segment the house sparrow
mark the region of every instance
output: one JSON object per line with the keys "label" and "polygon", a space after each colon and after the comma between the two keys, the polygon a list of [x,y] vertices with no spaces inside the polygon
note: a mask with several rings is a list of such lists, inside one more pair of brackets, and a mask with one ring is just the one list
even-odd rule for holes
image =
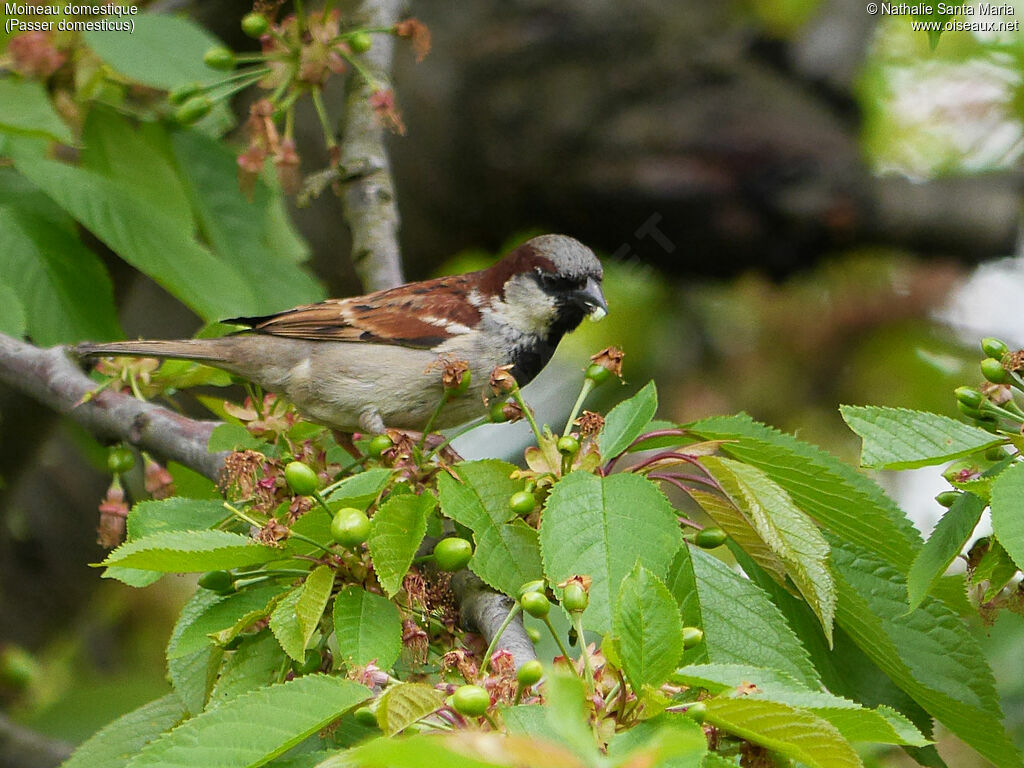
{"label": "house sparrow", "polygon": [[481,412],[481,394],[494,367],[507,365],[521,387],[534,378],[550,359],[563,335],[575,329],[587,315],[599,320],[608,310],[601,286],[603,268],[591,250],[571,237],[545,234],[528,241],[485,270],[409,284],[363,296],[328,300],[267,316],[234,318],[223,322],[249,326],[248,330],[220,338],[78,344],[75,351],[84,356],[146,356],[194,360],[232,372],[289,399],[306,417],[341,431],[383,432],[385,427],[422,430],[443,394],[441,370],[445,361],[465,361],[472,375],[470,388],[447,403],[433,426],[443,428],[461,424]]}

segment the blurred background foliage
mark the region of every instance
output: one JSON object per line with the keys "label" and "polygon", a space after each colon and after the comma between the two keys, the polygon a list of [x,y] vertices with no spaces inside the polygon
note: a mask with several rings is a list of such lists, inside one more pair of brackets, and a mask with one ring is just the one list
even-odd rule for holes
{"label": "blurred background foliage", "polygon": [[[567,338],[552,365],[526,392],[552,423],[567,407],[564,379],[608,343],[626,349],[629,388],[657,380],[662,418],[680,421],[741,410],[856,462],[859,445],[838,416],[838,403],[908,406],[956,416],[951,388],[978,382],[976,338],[990,333],[1024,345],[1019,305],[1024,276],[1018,252],[1020,157],[1024,144],[1024,37],[1019,33],[946,33],[934,50],[906,17],[868,16],[859,0],[736,0],[719,3],[655,0],[634,8],[611,0],[492,0],[458,8],[440,0],[421,0],[410,7],[434,32],[434,51],[422,65],[400,48],[393,79],[409,135],[391,140],[409,278],[483,267],[510,245],[540,231],[564,231],[592,244],[605,257],[610,317]],[[237,23],[249,4],[225,0],[205,3],[155,2],[161,21],[144,20],[133,38],[102,32],[58,41],[74,60],[46,82],[0,78],[0,154],[14,160],[0,166],[0,327],[44,345],[93,338],[190,335],[220,316],[276,310],[324,296],[358,293],[339,209],[329,193],[302,208],[283,195],[271,173],[260,180],[247,201],[236,183],[237,121],[251,98],[244,92],[189,131],[169,126],[161,89],[209,77],[201,53],[217,38],[244,50]],[[85,565],[102,556],[94,542],[95,506],[106,486],[104,449],[88,436],[13,393],[0,390],[0,646],[0,702],[21,722],[72,743],[166,689],[162,646],[191,583],[171,576],[145,592],[103,581]],[[997,675],[1009,728],[1024,747],[1024,622],[1007,613],[990,629],[977,628]],[[939,471],[925,470],[882,479],[927,535],[938,515]],[[297,137],[305,173],[327,164],[312,110],[298,114]],[[515,452],[516,428],[485,428],[459,443],[465,454]],[[66,142],[58,160],[45,157],[44,144],[18,127],[27,109],[53,115],[48,135]],[[951,766],[978,765],[951,741],[939,747]],[[211,490],[183,468],[172,467],[179,489]],[[908,765],[907,757],[895,753],[870,756],[871,765]],[[326,89],[331,115],[340,115],[343,83]],[[624,393],[601,392],[590,407],[603,408]],[[188,412],[203,413],[195,399],[184,399]]]}

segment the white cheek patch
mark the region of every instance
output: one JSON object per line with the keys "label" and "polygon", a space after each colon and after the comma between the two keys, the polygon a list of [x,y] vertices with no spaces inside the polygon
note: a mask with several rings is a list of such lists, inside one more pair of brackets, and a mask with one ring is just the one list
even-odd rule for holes
{"label": "white cheek patch", "polygon": [[505,285],[505,301],[493,300],[491,304],[491,310],[500,321],[522,332],[533,334],[542,334],[546,332],[550,323],[556,312],[554,300],[540,289],[531,279],[523,277],[514,277]]}

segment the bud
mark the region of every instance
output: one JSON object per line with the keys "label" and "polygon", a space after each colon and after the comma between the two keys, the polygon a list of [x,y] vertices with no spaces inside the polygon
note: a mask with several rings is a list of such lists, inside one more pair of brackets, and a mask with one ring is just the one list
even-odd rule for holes
{"label": "bud", "polygon": [[230,70],[234,68],[236,62],[234,53],[229,49],[223,46],[216,46],[207,50],[204,55],[203,60],[207,67],[219,70]]}
{"label": "bud", "polygon": [[981,349],[988,357],[1000,359],[1009,351],[1007,344],[1001,340],[991,337],[986,337],[981,340]]}
{"label": "bud", "polygon": [[979,409],[983,403],[984,399],[980,391],[969,387],[958,387],[953,391],[958,402],[971,409]]}
{"label": "bud", "polygon": [[189,125],[196,122],[208,114],[212,108],[213,103],[207,96],[193,96],[183,103],[175,112],[175,119],[180,123],[184,125]]}
{"label": "bud", "polygon": [[348,36],[347,41],[349,47],[352,52],[356,54],[361,54],[370,50],[373,43],[372,36],[368,33],[364,31],[357,31]]}
{"label": "bud", "polygon": [[149,457],[144,455],[145,466],[144,473],[144,486],[146,491],[158,500],[168,498],[174,494],[174,485],[172,476],[167,469]]}
{"label": "bud", "polygon": [[107,549],[111,549],[119,545],[124,537],[126,526],[126,519],[129,512],[128,506],[124,501],[124,492],[119,480],[116,476],[109,487],[105,497],[99,506],[100,518],[97,533],[97,543]]}
{"label": "bud", "polygon": [[249,37],[255,39],[261,38],[269,29],[269,21],[264,15],[254,12],[250,12],[243,17],[241,21],[241,27],[244,33]]}

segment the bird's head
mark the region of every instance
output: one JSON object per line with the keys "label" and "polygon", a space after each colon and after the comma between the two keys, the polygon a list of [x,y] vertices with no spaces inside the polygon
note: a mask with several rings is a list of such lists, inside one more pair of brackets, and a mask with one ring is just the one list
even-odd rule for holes
{"label": "bird's head", "polygon": [[531,239],[510,253],[488,270],[491,286],[501,303],[501,319],[521,331],[545,337],[555,334],[559,336],[576,328],[586,315],[599,321],[609,309],[602,290],[603,269],[595,254],[579,241],[565,235],[543,235]]}

